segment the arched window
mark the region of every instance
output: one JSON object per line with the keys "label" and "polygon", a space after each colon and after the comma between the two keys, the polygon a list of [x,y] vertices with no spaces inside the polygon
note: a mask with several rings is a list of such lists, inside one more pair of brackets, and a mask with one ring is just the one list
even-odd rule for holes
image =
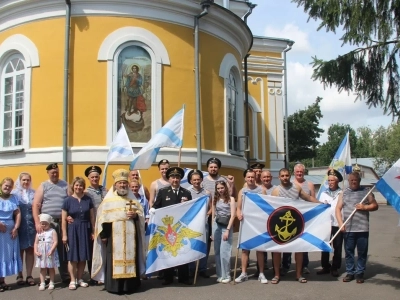
{"label": "arched window", "polygon": [[219,76],[224,78],[225,100],[226,122],[225,120],[226,128],[226,144],[225,151],[228,153],[241,156],[244,154],[244,112],[243,94],[242,85],[242,77],[238,62],[234,55],[228,52],[224,57],[220,65]]}
{"label": "arched window", "polygon": [[229,152],[235,153],[239,152],[238,137],[238,132],[237,128],[238,122],[238,110],[237,105],[238,91],[234,73],[231,71],[229,74],[229,78],[227,86],[227,95],[228,117],[228,146]]}
{"label": "arched window", "polygon": [[5,39],[0,45],[0,152],[19,151],[30,148],[30,138],[29,134],[30,120],[31,83],[32,68],[40,66],[39,54],[35,44],[27,37],[21,34],[14,34]]}
{"label": "arched window", "polygon": [[24,115],[26,114],[25,107],[25,99],[26,95],[25,90],[25,75],[26,71],[25,62],[21,54],[12,54],[5,62],[1,74],[1,102],[0,113],[1,117],[0,126],[1,130],[0,135],[0,148],[5,150],[8,148],[18,147],[23,145],[24,137]]}

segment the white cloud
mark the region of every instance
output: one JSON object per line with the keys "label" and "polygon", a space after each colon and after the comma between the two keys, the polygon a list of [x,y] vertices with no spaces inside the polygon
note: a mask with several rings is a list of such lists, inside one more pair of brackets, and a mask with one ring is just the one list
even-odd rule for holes
{"label": "white cloud", "polygon": [[355,130],[362,126],[368,126],[372,129],[375,129],[382,125],[387,127],[390,123],[392,118],[383,114],[382,108],[373,108],[369,109],[365,102],[361,101],[355,101],[355,96],[346,92],[339,93],[335,88],[328,88],[324,89],[322,84],[318,81],[313,81],[311,77],[313,70],[309,64],[302,64],[298,62],[288,62],[288,109],[289,115],[300,109],[304,109],[315,101],[318,96],[323,98],[320,104],[321,110],[323,117],[320,121],[320,127],[326,131],[320,139],[321,144],[327,140],[326,130],[333,124],[349,124]]}
{"label": "white cloud", "polygon": [[303,31],[297,26],[291,23],[283,25],[285,26],[281,29],[271,26],[267,26],[265,29],[265,35],[271,37],[276,37],[289,39],[294,41],[295,43],[293,47],[293,51],[298,52],[304,52],[308,53],[311,52],[311,48],[309,40],[308,32]]}

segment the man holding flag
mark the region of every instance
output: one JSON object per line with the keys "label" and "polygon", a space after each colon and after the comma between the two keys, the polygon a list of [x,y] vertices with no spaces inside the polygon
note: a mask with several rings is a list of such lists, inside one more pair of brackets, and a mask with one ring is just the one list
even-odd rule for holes
{"label": "man holding flag", "polygon": [[[167,170],[166,175],[170,182],[171,186],[164,188],[160,189],[157,195],[156,200],[151,210],[150,209],[151,213],[154,213],[155,209],[165,207],[187,201],[192,199],[191,193],[187,190],[180,186],[180,182],[184,175],[184,170],[179,167],[172,167]],[[184,264],[177,267],[178,271],[178,282],[188,285],[192,285],[192,282],[189,278],[189,264]],[[174,269],[176,268],[169,268],[164,270],[164,280],[163,285],[169,285],[173,283]]]}
{"label": "man holding flag", "polygon": [[[298,199],[300,198],[306,201],[320,203],[315,197],[311,196],[307,193],[299,186],[291,182],[290,181],[290,172],[287,168],[282,168],[279,172],[280,185],[277,186],[273,191],[271,195],[273,196],[284,197],[294,199]],[[274,271],[275,275],[271,282],[271,283],[275,284],[279,283],[280,279],[280,275],[281,253],[272,252]],[[303,252],[295,252],[296,270],[296,279],[301,283],[306,283],[307,281],[302,275]]]}
{"label": "man holding flag", "polygon": [[[343,282],[349,282],[355,279],[357,283],[364,283],[364,275],[368,253],[369,229],[369,212],[378,210],[378,205],[372,193],[369,193],[368,189],[361,187],[360,183],[361,181],[360,173],[356,172],[352,172],[348,177],[349,187],[345,189],[339,197],[336,209],[336,216],[339,226],[344,233],[346,270],[347,274],[343,279]],[[356,246],[358,254],[357,267],[355,264],[354,254]],[[346,220],[351,217],[348,223],[344,226],[343,218]],[[356,210],[353,216],[352,215],[354,209]]]}

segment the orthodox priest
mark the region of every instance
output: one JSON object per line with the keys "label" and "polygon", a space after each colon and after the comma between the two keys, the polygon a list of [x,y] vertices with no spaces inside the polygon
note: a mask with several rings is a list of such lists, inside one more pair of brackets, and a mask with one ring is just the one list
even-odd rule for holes
{"label": "orthodox priest", "polygon": [[112,175],[114,179],[114,184],[98,208],[95,229],[95,239],[93,256],[92,277],[95,280],[104,282],[106,290],[111,293],[122,294],[130,294],[136,291],[140,285],[140,278],[145,272],[144,224],[145,224],[143,209],[139,202],[129,195],[130,193],[128,179],[129,171],[122,169],[118,169]]}

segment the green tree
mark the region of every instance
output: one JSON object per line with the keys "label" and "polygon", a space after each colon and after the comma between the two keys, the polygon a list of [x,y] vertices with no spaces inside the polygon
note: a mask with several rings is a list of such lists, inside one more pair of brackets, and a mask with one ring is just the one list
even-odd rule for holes
{"label": "green tree", "polygon": [[352,155],[356,151],[357,139],[356,132],[352,129],[350,125],[346,124],[347,125],[341,124],[332,124],[327,131],[328,135],[328,141],[319,147],[317,153],[317,157],[318,165],[324,166],[328,166],[331,162],[343,139],[349,130],[350,142],[350,147]]}
{"label": "green tree", "polygon": [[371,128],[365,126],[357,129],[357,143],[355,151],[352,151],[352,153],[353,157],[364,158],[370,157],[374,157],[375,155],[374,146],[374,142],[373,137],[374,133]]}
{"label": "green tree", "polygon": [[400,41],[399,37],[400,31],[400,0],[365,0],[361,1],[337,0],[291,0],[303,7],[305,12],[309,14],[309,18],[321,21],[318,30],[322,28],[335,33],[339,27],[345,32],[341,38],[344,44],[354,46],[354,50],[331,60],[325,61],[313,56],[313,63],[314,71],[312,78],[320,81],[326,86],[336,86],[339,91],[355,92],[358,99],[364,100],[368,106],[382,107],[385,113],[400,117],[400,100],[399,95],[400,79],[397,60],[399,53]]}
{"label": "green tree", "polygon": [[374,167],[381,170],[385,171],[391,167],[400,157],[400,149],[399,145],[400,137],[400,124],[392,124],[387,128],[385,133],[381,128],[380,132],[377,131],[375,134],[377,140],[384,141],[386,142],[382,145],[375,145],[379,150],[378,154],[374,162]]}
{"label": "green tree", "polygon": [[316,101],[311,105],[309,105],[306,109],[297,111],[288,117],[288,128],[289,150],[289,158],[292,162],[299,161],[303,159],[311,158],[315,156],[315,150],[319,144],[318,139],[324,131],[319,127],[319,121],[323,116],[319,104],[322,99],[323,98],[317,97]]}

